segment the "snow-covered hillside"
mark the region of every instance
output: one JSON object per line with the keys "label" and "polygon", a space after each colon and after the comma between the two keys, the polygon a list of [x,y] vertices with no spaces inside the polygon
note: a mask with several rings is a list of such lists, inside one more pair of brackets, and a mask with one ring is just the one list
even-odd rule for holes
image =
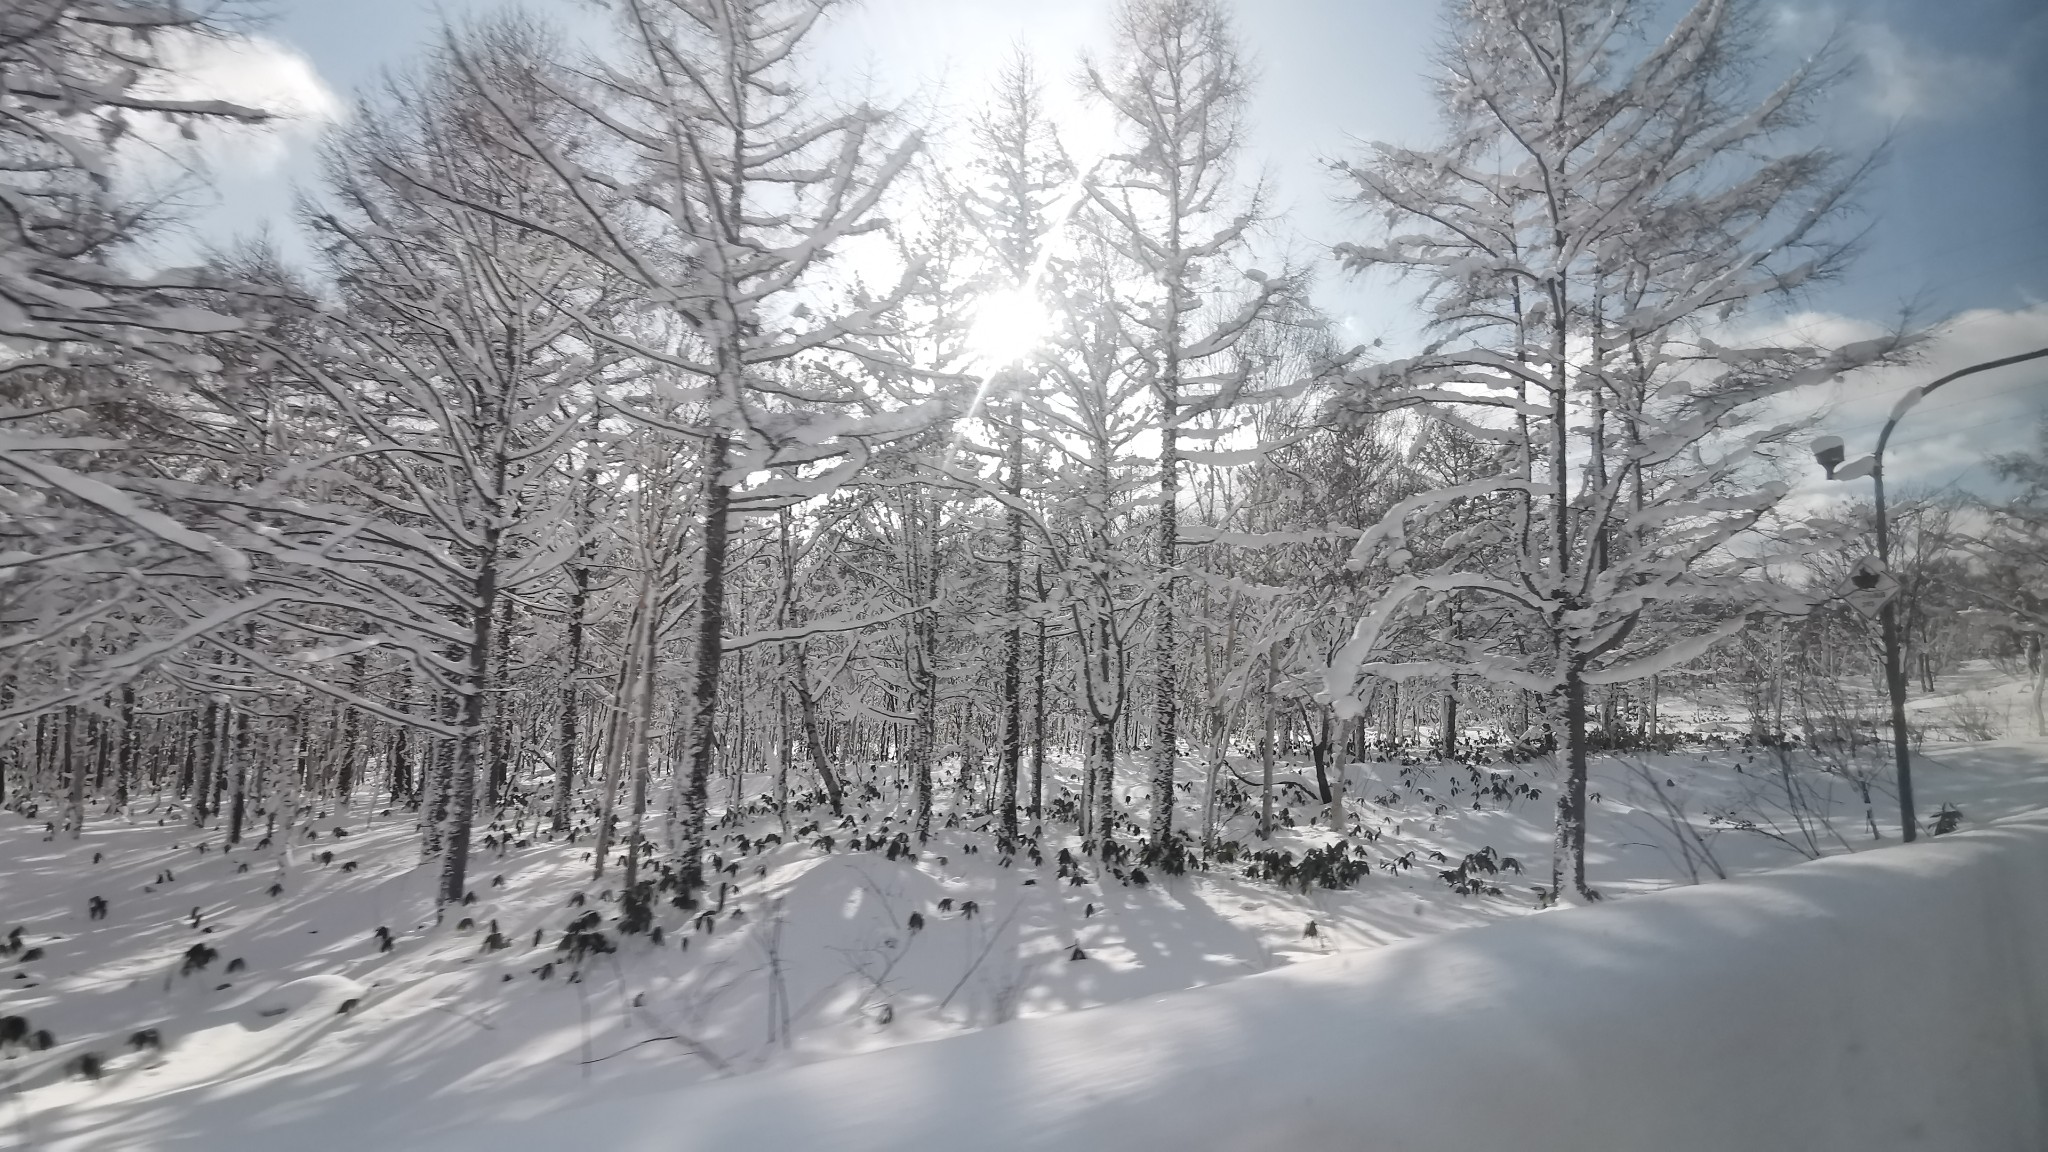
{"label": "snow-covered hillside", "polygon": [[[395,812],[328,813],[234,851],[141,802],[129,818],[97,819],[76,843],[10,814],[0,826],[10,925],[21,925],[23,953],[7,961],[6,1010],[51,1033],[56,1046],[7,1059],[13,1102],[0,1147],[75,1149],[216,1147],[222,1133],[315,1123],[386,1147],[512,1118],[1168,993],[1323,957],[1367,957],[1382,945],[1528,915],[1547,865],[1551,805],[1510,792],[1473,798],[1470,766],[1388,762],[1356,766],[1349,788],[1359,834],[1345,836],[1343,857],[1368,865],[1344,890],[1255,878],[1256,860],[1131,884],[1053,841],[1005,863],[984,830],[945,828],[922,854],[893,850],[895,824],[813,831],[780,843],[766,815],[723,834],[725,898],[700,914],[657,904],[653,934],[620,934],[612,876],[592,881],[585,843],[552,842],[517,824],[493,832],[480,860],[475,901],[433,924],[433,871],[419,866],[413,820]],[[1799,861],[1806,845],[1826,854],[1871,847],[1860,799],[1832,777],[1803,769],[1786,778],[1773,752],[1737,748],[1600,760],[1590,871],[1610,899],[1669,888],[1714,865],[1733,876]],[[2048,762],[2039,743],[1931,746],[1920,761],[1928,810],[1953,804],[1969,826],[2048,805]],[[1274,844],[1298,859],[1339,839],[1293,808]],[[1801,821],[1771,806],[1788,778],[1825,800]],[[1457,893],[1455,865],[1490,848],[1474,889]],[[1518,780],[1544,780],[1542,762],[1480,769]],[[1714,811],[1750,813],[1751,829],[1710,824]],[[1698,834],[1682,848],[1668,799]],[[98,1080],[76,1074],[87,1052],[102,1065]],[[1243,817],[1225,835],[1250,837]]]}
{"label": "snow-covered hillside", "polygon": [[1233,1149],[1368,1148],[1400,1152],[1580,1152],[1590,1149],[1726,1152],[1792,1147],[1811,1152],[2022,1152],[2048,1145],[2048,962],[2048,816],[2039,814],[1916,849],[1895,848],[1776,871],[1753,878],[1317,961],[1214,988],[690,1090],[534,1112],[519,1124],[484,1124],[423,1142],[438,1152],[475,1152],[591,1141],[614,1152],[829,1147],[846,1152],[944,1152],[951,1149]]}

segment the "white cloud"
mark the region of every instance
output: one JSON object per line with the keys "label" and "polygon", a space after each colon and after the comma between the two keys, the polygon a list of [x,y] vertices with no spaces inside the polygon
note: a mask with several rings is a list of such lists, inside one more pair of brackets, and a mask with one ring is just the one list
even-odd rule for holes
{"label": "white cloud", "polygon": [[176,126],[154,118],[138,118],[130,124],[131,137],[123,158],[145,179],[174,168],[198,165],[219,173],[267,174],[279,168],[295,145],[312,140],[346,113],[344,103],[324,82],[309,59],[293,48],[262,36],[213,38],[175,36],[163,38],[157,51],[167,70],[151,94],[182,100],[218,100],[271,112],[274,119],[259,128],[226,123],[200,123],[188,139]]}
{"label": "white cloud", "polygon": [[[2048,413],[2048,358],[1964,377],[1930,394],[1901,419],[1889,443],[1885,463],[1888,489],[1897,492],[1959,486],[1982,490],[1995,482],[1987,463],[1994,456],[2033,449],[2037,425]],[[1931,383],[1959,369],[2048,346],[2048,303],[2014,310],[1984,309],[1961,313],[1924,343],[1914,363],[1865,371],[1787,397],[1781,415],[1817,412],[1815,433],[1842,436],[1851,460],[1870,453],[1895,405],[1907,390]],[[1788,318],[1778,330],[1781,338],[1830,343],[1867,338],[1879,332],[1875,325],[1838,316],[1807,314]],[[1852,492],[1823,481],[1814,470],[1800,486],[1807,500],[1868,499],[1868,487],[1858,482]]]}
{"label": "white cloud", "polygon": [[2005,93],[2015,81],[2011,63],[1950,50],[1919,37],[1903,35],[1889,23],[1856,11],[1856,6],[1831,3],[1788,3],[1776,10],[1776,39],[1782,50],[1799,57],[1832,43],[1854,67],[1845,95],[1866,113],[1887,123],[1936,122],[1962,116]]}
{"label": "white cloud", "polygon": [[1848,40],[1863,65],[1858,86],[1869,108],[1889,121],[1938,120],[1961,114],[1998,94],[2010,79],[2004,68],[1992,61],[1945,50],[1920,42],[1910,42],[1889,25],[1881,22],[1857,22],[1848,28]]}

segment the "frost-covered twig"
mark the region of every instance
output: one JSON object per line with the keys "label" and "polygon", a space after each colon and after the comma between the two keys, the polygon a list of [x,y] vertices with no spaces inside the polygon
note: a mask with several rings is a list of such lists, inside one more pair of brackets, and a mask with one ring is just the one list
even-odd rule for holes
{"label": "frost-covered twig", "polygon": [[949,991],[938,1006],[937,1011],[943,1013],[953,998],[985,960],[996,943],[1014,920],[1021,906],[1020,901],[1013,904],[1010,910],[990,934],[977,956]]}
{"label": "frost-covered twig", "polygon": [[1693,883],[1699,883],[1699,866],[1703,864],[1719,879],[1727,879],[1727,873],[1714,854],[1708,842],[1684,811],[1683,801],[1672,796],[1658,781],[1654,772],[1643,761],[1623,760],[1634,780],[1649,789],[1662,811],[1661,817],[1652,814],[1652,818],[1678,847],[1681,863]]}

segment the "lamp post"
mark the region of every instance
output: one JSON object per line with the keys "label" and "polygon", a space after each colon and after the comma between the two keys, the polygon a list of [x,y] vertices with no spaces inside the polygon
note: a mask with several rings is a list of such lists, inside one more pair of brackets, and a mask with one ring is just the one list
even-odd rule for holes
{"label": "lamp post", "polygon": [[[1890,569],[1888,517],[1883,479],[1883,455],[1893,431],[1903,417],[1928,394],[1956,379],[2013,364],[2048,357],[2048,347],[1966,367],[1906,393],[1895,405],[1881,431],[1873,455],[1844,466],[1845,448],[1840,437],[1824,436],[1812,443],[1813,454],[1829,479],[1853,479],[1867,474],[1873,479],[1879,573],[1857,572],[1859,587],[1873,587]],[[1885,681],[1889,696],[1894,739],[1895,769],[1904,841],[1911,842],[1917,838],[1905,712],[1906,684],[1894,590],[1881,604],[1879,616]],[[1867,586],[1861,577],[1871,577]]]}

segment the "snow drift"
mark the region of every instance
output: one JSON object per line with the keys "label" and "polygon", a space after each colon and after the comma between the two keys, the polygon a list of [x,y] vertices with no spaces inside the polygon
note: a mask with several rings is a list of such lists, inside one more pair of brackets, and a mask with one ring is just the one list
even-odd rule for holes
{"label": "snow drift", "polygon": [[1305,963],[1216,986],[637,1099],[611,1100],[434,1139],[445,1152],[597,1146],[613,1152],[762,1148],[955,1152],[959,1149],[1159,1149],[1588,1150],[2031,1150],[2048,1146],[2048,813],[1973,832],[1796,866],[1763,876],[1508,922],[1393,947]]}

